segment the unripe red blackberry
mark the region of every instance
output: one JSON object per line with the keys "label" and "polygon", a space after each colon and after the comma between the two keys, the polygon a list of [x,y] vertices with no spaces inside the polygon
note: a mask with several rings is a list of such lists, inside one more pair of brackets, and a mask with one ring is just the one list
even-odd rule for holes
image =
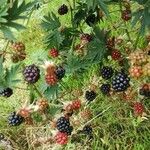
{"label": "unripe red blackberry", "polygon": [[18,114],[22,116],[24,118],[26,118],[30,116],[30,111],[28,109],[24,108],[23,108],[19,110]]}
{"label": "unripe red blackberry", "polygon": [[86,109],[80,112],[80,114],[81,118],[87,121],[88,120],[92,117],[92,113],[90,109]]}
{"label": "unripe red blackberry", "polygon": [[119,50],[115,49],[111,52],[111,56],[113,60],[120,60],[121,58],[121,52]]}
{"label": "unripe red blackberry", "polygon": [[67,133],[59,132],[55,135],[55,137],[54,138],[57,144],[64,145],[68,143],[68,137]]}
{"label": "unripe red blackberry", "polygon": [[142,103],[140,102],[135,102],[133,106],[135,116],[136,115],[137,116],[141,116],[142,115],[144,111],[144,107]]}
{"label": "unripe red blackberry", "polygon": [[64,15],[68,13],[68,6],[64,4],[60,6],[58,10],[59,15]]}
{"label": "unripe red blackberry", "polygon": [[49,55],[54,58],[58,57],[59,55],[59,53],[57,49],[56,48],[52,48],[49,52]]}
{"label": "unripe red blackberry", "polygon": [[130,76],[133,77],[137,78],[141,77],[143,73],[142,68],[141,66],[132,66],[129,71],[130,72]]}
{"label": "unripe red blackberry", "polygon": [[114,49],[115,45],[115,37],[110,37],[112,38],[108,38],[106,42],[106,47],[110,50]]}
{"label": "unripe red blackberry", "polygon": [[72,102],[72,106],[73,110],[77,110],[80,109],[81,105],[81,101],[79,100],[75,100],[73,101]]}
{"label": "unripe red blackberry", "polygon": [[23,69],[23,74],[25,81],[28,81],[26,82],[32,84],[37,82],[39,80],[40,76],[40,71],[38,67],[36,65],[32,64],[33,65],[26,66],[24,70]]}
{"label": "unripe red blackberry", "polygon": [[121,16],[121,18],[125,21],[129,21],[132,17],[131,10],[123,10]]}
{"label": "unripe red blackberry", "polygon": [[51,86],[56,85],[58,81],[56,75],[54,74],[46,74],[45,76],[45,80],[47,84]]}

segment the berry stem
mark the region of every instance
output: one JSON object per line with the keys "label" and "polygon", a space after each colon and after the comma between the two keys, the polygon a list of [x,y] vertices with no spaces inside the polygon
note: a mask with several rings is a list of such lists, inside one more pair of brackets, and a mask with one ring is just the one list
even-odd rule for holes
{"label": "berry stem", "polygon": [[43,96],[36,86],[37,85],[33,84],[34,89],[41,98],[43,98]]}

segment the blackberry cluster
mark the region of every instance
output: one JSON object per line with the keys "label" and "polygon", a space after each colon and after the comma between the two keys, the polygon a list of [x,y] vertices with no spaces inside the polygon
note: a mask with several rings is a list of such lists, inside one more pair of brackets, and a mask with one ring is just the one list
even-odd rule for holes
{"label": "blackberry cluster", "polygon": [[86,91],[85,96],[85,97],[87,100],[88,101],[92,101],[96,98],[97,94],[93,91]]}
{"label": "blackberry cluster", "polygon": [[61,80],[65,75],[65,69],[63,67],[59,66],[58,65],[55,71],[56,76],[58,80]]}
{"label": "blackberry cluster", "polygon": [[96,23],[96,18],[95,14],[91,14],[86,18],[85,22],[90,26],[91,26]]}
{"label": "blackberry cluster", "polygon": [[7,97],[7,98],[11,96],[13,94],[13,90],[10,88],[6,88],[0,91],[0,96]]}
{"label": "blackberry cluster", "polygon": [[100,72],[102,76],[102,78],[107,80],[111,78],[112,77],[114,72],[112,68],[113,67],[104,66],[101,70]]}
{"label": "blackberry cluster", "polygon": [[26,81],[31,84],[35,83],[39,80],[40,76],[40,72],[39,68],[35,65],[34,64],[32,65],[26,66],[24,70],[23,69],[23,74]]}
{"label": "blackberry cluster", "polygon": [[86,125],[85,127],[84,125],[83,132],[83,133],[87,135],[91,135],[93,130],[92,131],[92,127],[90,125]]}
{"label": "blackberry cluster", "polygon": [[71,127],[70,124],[69,119],[68,119],[65,117],[61,117],[57,120],[56,124],[57,128],[60,132],[68,133],[66,134],[71,135],[71,133],[73,129],[72,125]]}
{"label": "blackberry cluster", "polygon": [[110,84],[103,84],[100,88],[101,91],[104,95],[109,94],[111,86]]}
{"label": "blackberry cluster", "polygon": [[121,92],[127,90],[127,89],[130,85],[129,81],[130,83],[130,77],[129,79],[128,75],[123,72],[118,72],[112,80],[112,88],[117,92]]}
{"label": "blackberry cluster", "polygon": [[59,15],[64,15],[68,13],[68,8],[64,3],[63,6],[62,4],[58,10]]}
{"label": "blackberry cluster", "polygon": [[18,114],[15,113],[17,112],[13,112],[13,114],[12,112],[8,118],[9,125],[15,126],[19,126],[24,120],[24,118]]}

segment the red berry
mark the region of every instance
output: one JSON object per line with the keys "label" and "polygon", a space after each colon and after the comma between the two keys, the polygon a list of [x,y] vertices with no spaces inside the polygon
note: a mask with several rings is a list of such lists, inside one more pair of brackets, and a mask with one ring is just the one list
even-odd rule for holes
{"label": "red berry", "polygon": [[122,12],[122,16],[121,16],[124,21],[129,21],[132,17],[131,10],[123,10]]}
{"label": "red berry", "polygon": [[135,102],[133,107],[134,109],[134,114],[138,116],[141,116],[144,110],[144,108],[143,104],[139,102]]}
{"label": "red berry", "polygon": [[137,77],[135,78],[141,77],[143,73],[142,68],[141,66],[132,66],[129,71],[132,78],[133,77]]}
{"label": "red berry", "polygon": [[59,55],[59,53],[57,49],[53,48],[49,51],[49,55],[54,58],[58,57]]}
{"label": "red berry", "polygon": [[49,85],[55,85],[56,84],[58,80],[57,81],[56,75],[51,75],[47,74],[45,77],[46,83]]}
{"label": "red berry", "polygon": [[121,54],[119,50],[116,49],[111,52],[111,56],[113,60],[119,60],[121,58]]}
{"label": "red berry", "polygon": [[54,138],[57,144],[59,144],[64,145],[68,143],[68,137],[67,133],[59,132],[55,135],[55,137]]}
{"label": "red berry", "polygon": [[76,110],[80,109],[81,105],[81,101],[79,100],[74,100],[72,103],[72,107],[75,111]]}
{"label": "red berry", "polygon": [[92,36],[91,35],[86,33],[87,34],[82,34],[80,38],[82,42],[83,41],[85,43],[87,43],[91,41],[92,41]]}

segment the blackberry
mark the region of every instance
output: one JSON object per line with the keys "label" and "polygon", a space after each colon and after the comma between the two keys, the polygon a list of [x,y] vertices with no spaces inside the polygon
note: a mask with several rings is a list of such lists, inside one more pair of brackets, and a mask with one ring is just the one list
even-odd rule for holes
{"label": "blackberry", "polygon": [[38,67],[36,65],[32,64],[33,65],[26,66],[24,70],[23,69],[23,74],[26,81],[31,84],[35,83],[39,80],[40,76],[40,71]]}
{"label": "blackberry", "polygon": [[101,92],[105,95],[105,94],[109,94],[111,86],[110,84],[103,84],[100,88]]}
{"label": "blackberry", "polygon": [[93,101],[96,97],[97,94],[93,91],[86,91],[85,96],[85,98],[89,101]]}
{"label": "blackberry", "polygon": [[58,66],[55,71],[56,76],[58,80],[61,80],[65,75],[65,69],[63,67],[59,66]]}
{"label": "blackberry", "polygon": [[57,121],[56,124],[57,128],[60,132],[64,132],[68,133],[70,130],[70,124],[69,119],[68,119],[64,117],[60,117]]}
{"label": "blackberry", "polygon": [[86,18],[85,22],[90,26],[91,26],[96,23],[96,18],[95,14],[91,14]]}
{"label": "blackberry", "polygon": [[127,90],[127,89],[130,85],[129,81],[130,83],[130,77],[129,79],[128,75],[123,72],[118,72],[112,80],[112,88],[117,92],[121,92]]}
{"label": "blackberry", "polygon": [[68,8],[64,3],[63,6],[62,4],[58,10],[59,15],[64,15],[68,13]]}
{"label": "blackberry", "polygon": [[0,134],[0,140],[3,140],[4,138],[4,136],[1,132]]}
{"label": "blackberry", "polygon": [[86,127],[85,125],[82,131],[83,133],[87,135],[91,135],[93,130],[91,126],[90,125],[86,125]]}
{"label": "blackberry", "polygon": [[66,132],[68,134],[66,135],[71,135],[72,131],[73,131],[73,127],[71,125]]}
{"label": "blackberry", "polygon": [[102,76],[102,78],[107,80],[111,78],[112,77],[114,72],[112,68],[113,67],[104,66],[101,70],[100,72]]}
{"label": "blackberry", "polygon": [[141,93],[139,94],[146,97],[150,97],[150,90],[144,89],[140,89],[139,93]]}
{"label": "blackberry", "polygon": [[24,119],[21,115],[17,114],[15,113],[17,112],[13,112],[13,114],[12,112],[8,118],[9,125],[15,126],[19,126],[24,120]]}
{"label": "blackberry", "polygon": [[7,97],[7,98],[11,96],[13,94],[13,90],[10,88],[6,88],[0,91],[0,96]]}

